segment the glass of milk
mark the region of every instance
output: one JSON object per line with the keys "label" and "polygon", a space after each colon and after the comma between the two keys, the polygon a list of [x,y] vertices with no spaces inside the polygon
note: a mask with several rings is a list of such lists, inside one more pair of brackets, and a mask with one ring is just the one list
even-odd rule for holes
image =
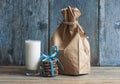
{"label": "glass of milk", "polygon": [[41,50],[41,41],[37,40],[26,40],[25,43],[25,63],[27,71],[26,75],[31,76],[39,75],[38,69],[39,69],[40,58]]}

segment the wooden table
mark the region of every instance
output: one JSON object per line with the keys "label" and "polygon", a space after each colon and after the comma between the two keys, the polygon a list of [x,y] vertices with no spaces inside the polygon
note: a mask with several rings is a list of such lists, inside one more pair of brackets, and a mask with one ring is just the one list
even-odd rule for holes
{"label": "wooden table", "polygon": [[24,75],[25,71],[25,67],[23,66],[0,66],[0,84],[120,84],[120,67],[92,67],[91,73],[89,75],[75,76],[70,76],[60,75],[56,77],[29,77]]}

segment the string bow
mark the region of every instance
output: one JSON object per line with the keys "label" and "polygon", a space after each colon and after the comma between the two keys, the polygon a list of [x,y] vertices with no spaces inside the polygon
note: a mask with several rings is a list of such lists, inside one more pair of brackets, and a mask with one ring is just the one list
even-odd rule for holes
{"label": "string bow", "polygon": [[[42,63],[47,60],[51,61],[50,62],[51,74],[51,76],[54,76],[54,65],[52,60],[54,60],[54,59],[58,61],[60,65],[61,65],[61,64],[58,58],[56,57],[58,53],[59,49],[57,46],[52,46],[50,50],[50,55],[48,55],[42,54],[40,58],[42,62]],[[45,71],[43,66],[43,72],[45,76]],[[63,66],[62,67],[63,69]]]}

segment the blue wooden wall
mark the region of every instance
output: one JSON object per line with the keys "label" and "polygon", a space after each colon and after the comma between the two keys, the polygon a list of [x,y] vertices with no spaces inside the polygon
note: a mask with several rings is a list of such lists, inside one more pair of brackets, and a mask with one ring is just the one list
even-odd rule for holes
{"label": "blue wooden wall", "polygon": [[99,29],[100,27],[99,32],[100,30],[99,37],[99,48],[100,56],[99,54],[100,58],[100,65],[106,65],[119,66],[120,64],[120,0],[100,0],[100,20],[99,24],[100,22]]}
{"label": "blue wooden wall", "polygon": [[43,52],[47,53],[48,47],[48,1],[46,0],[0,0],[0,65],[24,65],[25,51],[25,41],[26,39],[41,40],[42,42],[42,52]]}
{"label": "blue wooden wall", "polygon": [[119,12],[120,12],[119,8],[120,0],[0,0],[0,65],[24,65],[25,51],[25,40],[27,39],[40,40],[42,41],[42,52],[47,53],[48,53],[50,38],[52,34],[58,26],[62,20],[63,18],[61,13],[60,12],[61,9],[66,7],[70,5],[76,7],[80,10],[82,14],[79,18],[78,21],[83,28],[89,38],[91,49],[91,64],[94,65],[120,65],[120,54],[119,52],[120,48],[119,44],[120,36],[119,32],[120,26],[120,17]]}

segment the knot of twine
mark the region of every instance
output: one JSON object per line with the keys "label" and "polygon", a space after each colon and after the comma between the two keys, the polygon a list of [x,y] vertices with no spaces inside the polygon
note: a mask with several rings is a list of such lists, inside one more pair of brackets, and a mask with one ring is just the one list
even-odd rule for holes
{"label": "knot of twine", "polygon": [[64,24],[71,25],[78,24],[78,21],[73,21],[75,22],[63,22]]}

